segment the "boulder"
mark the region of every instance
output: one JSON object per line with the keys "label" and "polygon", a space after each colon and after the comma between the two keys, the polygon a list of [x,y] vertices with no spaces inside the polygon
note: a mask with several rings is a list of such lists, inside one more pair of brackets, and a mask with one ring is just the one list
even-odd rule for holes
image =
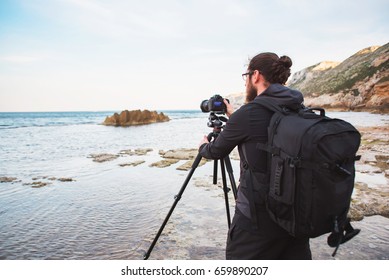
{"label": "boulder", "polygon": [[107,116],[103,124],[113,126],[122,126],[126,127],[129,126],[149,124],[154,123],[161,122],[165,122],[170,120],[170,118],[161,112],[161,114],[155,111],[143,110],[145,111],[137,110],[129,111],[125,110],[120,113],[121,114],[115,113],[111,116]]}

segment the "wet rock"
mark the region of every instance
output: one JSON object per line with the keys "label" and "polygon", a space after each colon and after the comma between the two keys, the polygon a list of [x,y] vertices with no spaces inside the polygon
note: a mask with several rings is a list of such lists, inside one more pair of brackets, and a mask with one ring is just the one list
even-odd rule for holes
{"label": "wet rock", "polygon": [[164,158],[169,159],[188,160],[193,159],[197,156],[198,152],[198,150],[196,149],[174,149],[176,150],[160,151],[159,150],[159,154]]}
{"label": "wet rock", "polygon": [[362,173],[381,173],[381,169],[375,166],[367,164],[357,164],[357,170]]}
{"label": "wet rock", "polygon": [[25,183],[22,185],[29,185],[33,188],[41,188],[51,184],[50,182],[34,181],[36,182],[29,183]]}
{"label": "wet rock", "polygon": [[76,181],[72,178],[58,178],[58,181],[63,182],[69,182]]}
{"label": "wet rock", "polygon": [[119,166],[124,167],[128,166],[132,166],[134,167],[144,163],[146,161],[142,160],[138,160],[140,161],[129,162],[131,163],[125,163],[119,164]]}
{"label": "wet rock", "polygon": [[52,177],[48,176],[36,176],[38,177],[33,177],[32,179],[33,181],[42,180],[56,181],[56,180],[64,182],[69,181],[75,181],[74,179],[70,178],[58,178],[51,176]]}
{"label": "wet rock", "polygon": [[18,179],[15,177],[0,177],[0,183],[8,183],[16,181]]}
{"label": "wet rock", "polygon": [[53,184],[53,181],[66,182],[72,182],[76,181],[75,179],[67,177],[63,177],[59,178],[46,176],[37,176],[39,177],[34,177],[30,180],[34,181],[30,183],[23,183],[23,185],[27,185],[32,187],[33,188],[41,188]]}
{"label": "wet rock", "polygon": [[153,163],[150,165],[148,166],[153,167],[164,168],[176,163],[180,161],[179,159],[166,159]]}
{"label": "wet rock", "polygon": [[[190,169],[191,168],[195,158],[196,158],[198,154],[198,150],[196,149],[186,149],[182,148],[184,149],[177,149],[165,151],[161,150],[160,149],[159,153],[162,157],[163,158],[167,160],[173,160],[177,162],[181,160],[188,160],[184,163],[175,169],[180,170],[186,171]],[[200,166],[204,165],[207,161],[207,159],[203,158],[202,159],[199,164],[199,166]]]}
{"label": "wet rock", "polygon": [[145,155],[149,152],[153,151],[153,149],[147,148],[145,149],[139,149],[131,150],[133,149],[125,150],[121,150],[119,153],[119,155],[127,155],[132,156],[137,155],[135,156]]}
{"label": "wet rock", "polygon": [[389,218],[389,205],[388,201],[389,197],[389,189],[381,188],[369,188],[368,184],[359,182],[356,182],[354,191],[350,207],[349,213],[349,217],[353,220],[361,220],[364,216],[380,215]]}
{"label": "wet rock", "polygon": [[131,111],[125,110],[120,113],[121,114],[116,113],[111,116],[107,116],[103,124],[113,126],[122,126],[126,127],[129,126],[149,124],[154,123],[161,122],[165,122],[170,120],[168,116],[164,115],[162,112],[158,113],[155,111],[143,110],[145,111],[137,110]]}
{"label": "wet rock", "polygon": [[389,127],[385,126],[381,127],[358,127],[358,129],[361,133],[362,137],[361,145],[358,153],[362,156],[360,161],[356,163],[356,170],[363,173],[381,173],[388,177],[389,169]]}
{"label": "wet rock", "polygon": [[[194,159],[188,161],[176,168],[178,170],[187,171],[191,169],[194,161]],[[208,160],[203,158],[200,162],[198,166],[201,166],[205,164]]]}
{"label": "wet rock", "polygon": [[[204,188],[208,190],[215,188],[215,186],[213,183],[213,176],[212,176],[208,175],[210,176],[198,177],[194,179],[194,184],[195,186],[200,188]],[[222,186],[222,182],[221,178],[218,178],[218,180],[216,186],[220,187]]]}
{"label": "wet rock", "polygon": [[92,158],[94,162],[103,163],[101,162],[111,161],[119,157],[119,155],[104,153],[100,154],[91,154],[90,153],[89,158]]}

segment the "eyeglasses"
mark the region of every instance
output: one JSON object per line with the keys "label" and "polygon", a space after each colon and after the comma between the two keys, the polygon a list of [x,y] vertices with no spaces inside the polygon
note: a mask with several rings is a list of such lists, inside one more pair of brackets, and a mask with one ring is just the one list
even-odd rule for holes
{"label": "eyeglasses", "polygon": [[245,82],[247,78],[247,76],[248,76],[253,74],[254,72],[255,71],[250,71],[246,73],[244,73],[243,72],[242,77]]}

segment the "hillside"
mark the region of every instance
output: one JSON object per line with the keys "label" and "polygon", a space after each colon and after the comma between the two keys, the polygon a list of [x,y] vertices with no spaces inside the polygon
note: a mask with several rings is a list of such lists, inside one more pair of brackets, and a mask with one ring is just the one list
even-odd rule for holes
{"label": "hillside", "polygon": [[[295,73],[289,80],[287,86],[301,91],[304,95],[306,106],[319,106],[327,109],[342,110],[369,111],[383,113],[389,113],[389,43],[383,46],[376,46],[363,49],[342,62],[338,62],[324,61]],[[243,104],[244,100],[244,93],[236,93],[225,97],[230,99],[232,104],[237,108]]]}
{"label": "hillside", "polygon": [[389,112],[389,43],[380,47],[371,47],[363,49],[350,57],[341,63],[331,62],[323,62],[302,70],[294,74],[288,83],[289,87],[297,89],[304,93],[305,100],[305,104],[309,106],[321,106],[341,110],[362,110],[384,112]]}

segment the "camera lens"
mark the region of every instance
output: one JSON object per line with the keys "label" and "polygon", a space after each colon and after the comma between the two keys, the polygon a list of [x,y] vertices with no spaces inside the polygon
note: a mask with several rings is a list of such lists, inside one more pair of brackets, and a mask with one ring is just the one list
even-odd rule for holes
{"label": "camera lens", "polygon": [[202,111],[203,112],[205,113],[210,112],[208,105],[209,104],[209,100],[205,100],[201,102],[200,107]]}

